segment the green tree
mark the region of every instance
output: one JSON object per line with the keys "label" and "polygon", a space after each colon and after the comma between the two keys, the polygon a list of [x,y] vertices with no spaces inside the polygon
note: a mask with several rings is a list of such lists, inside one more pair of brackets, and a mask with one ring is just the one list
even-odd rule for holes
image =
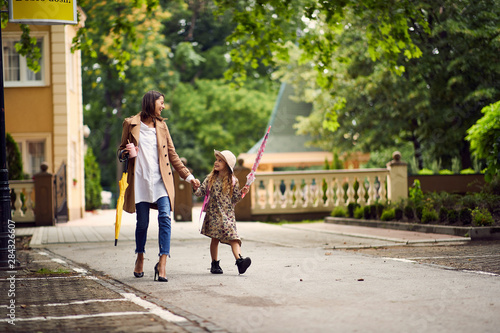
{"label": "green tree", "polygon": [[487,163],[486,181],[491,181],[494,176],[498,176],[500,172],[500,101],[499,101],[482,109],[483,117],[478,120],[467,132],[468,134],[466,138],[470,142],[472,151],[476,156],[478,158],[485,159]]}
{"label": "green tree", "polygon": [[[179,73],[181,82],[192,82],[196,79],[220,79],[229,66],[225,55],[230,51],[225,40],[236,25],[231,21],[231,15],[227,13],[219,17],[215,17],[214,12],[216,8],[212,0],[192,0],[191,1],[175,2],[165,1],[166,8],[172,13],[172,17],[164,22],[163,32],[165,37],[165,44],[172,49],[174,66]],[[188,63],[186,58],[191,59]]]}
{"label": "green tree", "polygon": [[8,180],[20,180],[24,179],[23,164],[21,153],[17,143],[12,136],[8,133],[6,133],[6,147],[7,163],[8,175],[9,173]]}
{"label": "green tree", "polygon": [[[84,89],[84,121],[93,131],[87,142],[95,151],[102,170],[102,186],[116,192],[116,151],[122,128],[123,118],[140,112],[142,95],[148,90],[153,89],[165,94],[166,108],[164,112],[178,155],[188,158],[188,165],[195,170],[195,175],[208,170],[213,162],[209,152],[216,148],[212,140],[201,140],[200,137],[226,136],[225,128],[229,128],[230,137],[236,141],[227,147],[235,149],[235,153],[248,150],[262,134],[257,129],[265,127],[266,117],[270,114],[276,91],[269,79],[258,75],[252,77],[245,88],[239,92],[229,87],[229,83],[219,81],[228,66],[225,55],[227,51],[225,40],[229,18],[219,19],[213,15],[213,1],[163,1],[149,17],[146,11],[137,17],[141,24],[135,31],[139,47],[135,49],[127,44],[122,47],[131,54],[122,78],[116,68],[113,56],[107,50],[113,47],[108,32],[107,13],[117,5],[111,2],[94,3],[87,8],[86,36],[94,41],[91,45],[105,45],[100,48],[92,48],[97,57],[85,51],[82,55],[84,86],[92,89]],[[205,117],[203,121],[197,122],[193,121],[211,109],[225,110],[225,115],[211,118]],[[235,139],[234,133],[239,127],[243,128],[241,136]],[[248,134],[247,125],[256,125],[252,133]],[[240,118],[245,122],[242,127],[238,122]],[[253,108],[249,107],[252,103],[249,98],[254,98]],[[216,134],[215,128],[224,129]],[[248,113],[256,113],[251,118]],[[266,115],[262,115],[264,106]],[[207,79],[216,80],[212,83]],[[243,100],[246,106],[242,108]]]}
{"label": "green tree", "polygon": [[412,24],[417,24],[424,28],[428,26],[421,3],[417,2],[390,0],[391,1],[353,0],[344,1],[336,0],[331,1],[313,0],[271,0],[251,1],[215,0],[221,14],[228,10],[233,11],[233,18],[237,25],[227,40],[233,47],[231,54],[231,67],[227,73],[227,77],[242,83],[247,77],[248,64],[255,68],[260,61],[267,65],[278,59],[286,62],[289,57],[288,49],[286,43],[290,41],[298,44],[302,52],[301,62],[314,60],[311,64],[318,73],[318,83],[323,87],[328,87],[332,78],[328,73],[333,69],[332,56],[341,44],[335,38],[335,33],[343,28],[342,22],[348,11],[357,17],[362,17],[366,27],[367,49],[372,60],[381,59],[398,73],[404,72],[404,66],[396,63],[402,52],[408,58],[419,57],[421,52],[413,43],[408,28]]}
{"label": "green tree", "polygon": [[175,140],[176,147],[183,147],[177,149],[187,160],[199,178],[210,171],[214,159],[213,150],[229,149],[236,155],[247,151],[257,141],[261,138],[265,131],[265,127],[274,104],[276,91],[269,82],[269,89],[275,93],[262,92],[250,87],[243,87],[239,89],[232,89],[220,79],[218,80],[196,80],[194,84],[180,83],[172,93],[172,107],[169,118],[173,125],[169,127]]}
{"label": "green tree", "polygon": [[93,153],[92,148],[89,147],[86,152],[84,160],[85,180],[85,204],[86,210],[93,210],[101,208],[101,196],[102,188],[100,183],[101,177],[100,168]]}
{"label": "green tree", "polygon": [[[30,29],[29,25],[25,24],[19,24],[20,28],[22,32],[20,40],[15,46],[18,53],[26,57],[27,64],[28,68],[35,72],[39,71],[41,67],[38,61],[39,61],[41,57],[41,53],[40,48],[36,46],[37,39],[30,36]],[[9,21],[8,0],[2,0],[0,4],[2,11],[0,14],[1,18],[1,28],[5,29]]]}
{"label": "green tree", "polygon": [[[178,75],[173,71],[168,56],[170,49],[164,45],[161,33],[163,20],[169,17],[170,13],[158,7],[154,12],[148,12],[145,6],[137,8],[128,3],[117,1],[96,2],[84,1],[79,3],[87,14],[84,39],[91,45],[82,49],[82,73],[83,87],[84,121],[90,128],[92,132],[87,142],[97,154],[97,160],[102,169],[102,186],[112,191],[116,191],[116,177],[117,164],[116,151],[121,137],[122,123],[125,118],[140,111],[142,97],[145,92],[152,89],[162,91],[169,91],[178,80]],[[116,22],[126,22],[134,25],[132,36],[127,35],[123,27],[114,31]],[[117,66],[116,49],[114,50],[120,42],[121,53],[126,55],[126,60],[123,66]],[[117,13],[110,17],[108,13]]]}
{"label": "green tree", "polygon": [[299,131],[312,134],[317,145],[330,150],[332,144],[347,151],[358,150],[370,152],[379,151],[387,147],[405,146],[411,142],[419,169],[423,168],[426,159],[442,161],[444,166],[450,168],[454,157],[460,156],[463,167],[469,167],[471,163],[468,143],[464,140],[467,130],[480,116],[481,107],[500,99],[500,64],[487,60],[495,58],[499,46],[497,38],[500,21],[498,0],[479,1],[464,1],[459,4],[452,1],[430,2],[419,2],[425,12],[430,32],[414,22],[410,27],[412,39],[423,55],[418,59],[408,58],[403,52],[396,63],[404,65],[405,71],[401,74],[396,73],[383,62],[373,61],[366,46],[369,42],[365,34],[367,28],[364,19],[348,12],[341,31],[337,31],[335,42],[344,45],[332,55],[332,72],[323,75],[331,75],[332,89],[326,91],[318,82],[318,76],[307,63],[302,63],[302,51],[292,44],[288,45],[290,51],[293,68],[289,66],[280,73],[284,79],[294,83],[301,99],[316,104],[310,117],[301,119],[297,127]]}

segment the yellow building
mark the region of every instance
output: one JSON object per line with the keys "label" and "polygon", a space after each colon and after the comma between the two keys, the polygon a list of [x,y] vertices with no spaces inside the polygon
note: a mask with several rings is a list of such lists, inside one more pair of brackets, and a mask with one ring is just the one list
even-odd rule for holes
{"label": "yellow building", "polygon": [[25,173],[31,176],[39,172],[41,163],[45,161],[48,165],[48,172],[55,174],[64,164],[66,168],[65,184],[66,182],[68,220],[82,218],[85,207],[84,184],[84,138],[81,67],[80,51],[71,52],[72,40],[80,26],[74,25],[30,25],[31,36],[37,38],[37,44],[41,51],[40,70],[37,74],[27,68],[26,59],[16,52],[15,45],[19,40],[21,35],[19,24],[9,24],[2,32],[4,89],[5,101],[5,123],[6,133],[10,133],[18,144],[22,155]]}

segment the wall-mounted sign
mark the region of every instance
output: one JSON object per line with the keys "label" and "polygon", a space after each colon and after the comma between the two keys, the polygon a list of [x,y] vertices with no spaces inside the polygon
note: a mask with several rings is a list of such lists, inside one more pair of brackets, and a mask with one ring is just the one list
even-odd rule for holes
{"label": "wall-mounted sign", "polygon": [[9,0],[9,22],[15,23],[47,25],[56,24],[77,24],[77,7],[76,0]]}

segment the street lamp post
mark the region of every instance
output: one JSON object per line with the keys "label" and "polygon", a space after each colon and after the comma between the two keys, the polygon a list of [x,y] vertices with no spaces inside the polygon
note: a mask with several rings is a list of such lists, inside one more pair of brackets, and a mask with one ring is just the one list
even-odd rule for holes
{"label": "street lamp post", "polygon": [[[0,269],[12,268],[13,265],[9,265],[9,253],[8,246],[10,237],[9,226],[9,222],[11,218],[10,191],[8,177],[6,150],[5,112],[4,105],[4,89],[3,66],[3,50],[1,26],[0,27],[0,108],[1,113],[0,116],[0,216],[1,220],[0,233]],[[14,259],[11,263],[17,262]]]}

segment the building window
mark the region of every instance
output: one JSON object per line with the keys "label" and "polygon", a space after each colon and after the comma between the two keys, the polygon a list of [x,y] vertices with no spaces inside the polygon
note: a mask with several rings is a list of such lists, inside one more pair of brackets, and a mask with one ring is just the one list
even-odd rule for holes
{"label": "building window", "polygon": [[17,143],[20,150],[23,162],[23,172],[31,177],[40,172],[41,171],[40,167],[43,162],[50,162],[49,157],[52,153],[50,145],[51,145],[50,135],[42,133],[40,134],[30,134],[12,135]]}
{"label": "building window", "polygon": [[5,87],[36,86],[41,86],[46,85],[45,79],[46,63],[47,56],[46,55],[45,38],[42,36],[38,36],[36,46],[40,49],[41,57],[39,60],[40,70],[36,73],[29,69],[27,65],[26,57],[20,55],[16,50],[15,45],[19,40],[19,36],[11,36],[7,35],[3,41],[4,79]]}
{"label": "building window", "polygon": [[39,172],[40,172],[40,168],[41,164],[45,161],[45,141],[27,141],[28,155],[28,170],[31,176]]}

